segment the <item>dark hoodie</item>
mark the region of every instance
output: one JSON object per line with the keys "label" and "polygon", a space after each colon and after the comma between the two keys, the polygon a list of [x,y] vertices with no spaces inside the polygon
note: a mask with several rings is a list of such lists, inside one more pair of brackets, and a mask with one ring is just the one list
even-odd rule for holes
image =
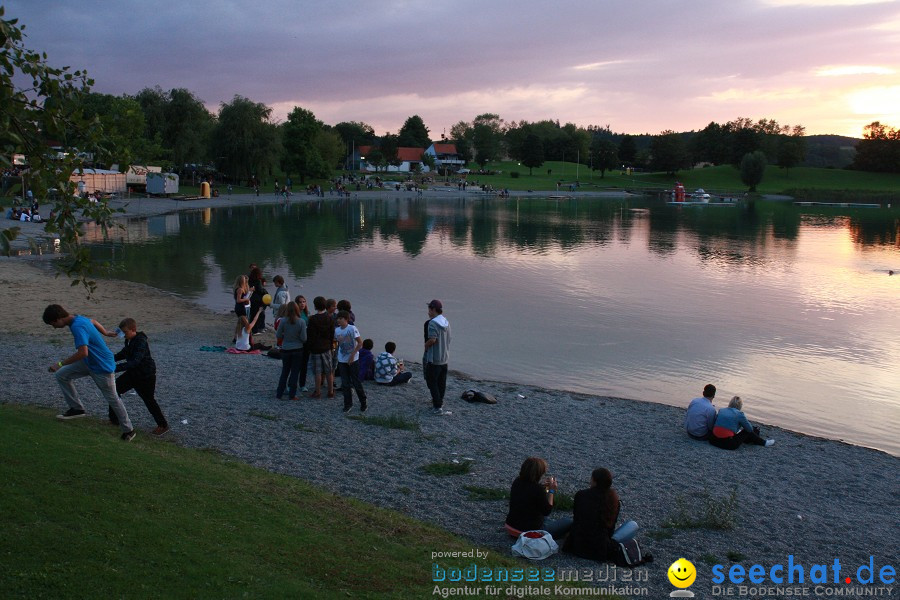
{"label": "dark hoodie", "polygon": [[115,372],[131,371],[134,376],[145,378],[155,377],[156,371],[156,365],[151,355],[147,336],[142,332],[137,332],[135,336],[130,340],[126,339],[124,348],[114,356],[116,361],[125,360],[125,362],[116,365]]}

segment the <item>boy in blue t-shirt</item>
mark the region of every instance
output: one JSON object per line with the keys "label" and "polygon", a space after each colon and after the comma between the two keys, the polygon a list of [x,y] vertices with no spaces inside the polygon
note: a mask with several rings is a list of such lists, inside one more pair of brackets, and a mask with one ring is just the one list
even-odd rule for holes
{"label": "boy in blue t-shirt", "polygon": [[55,375],[70,409],[56,417],[65,420],[82,417],[86,414],[73,383],[75,379],[90,376],[93,380],[115,414],[122,430],[121,440],[130,441],[136,436],[124,405],[116,392],[114,372],[116,367],[113,355],[101,335],[115,337],[116,333],[106,331],[104,327],[96,321],[79,315],[71,315],[60,305],[52,304],[47,306],[43,314],[43,322],[57,329],[68,326],[73,336],[76,349],[75,353],[49,366],[48,370]]}

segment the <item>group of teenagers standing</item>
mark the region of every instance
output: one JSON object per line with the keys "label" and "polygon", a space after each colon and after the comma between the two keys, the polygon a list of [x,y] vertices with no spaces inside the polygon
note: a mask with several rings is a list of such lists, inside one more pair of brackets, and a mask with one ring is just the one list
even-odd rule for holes
{"label": "group of teenagers standing", "polygon": [[[276,343],[281,353],[282,368],[275,394],[276,399],[299,400],[298,393],[309,393],[310,398],[335,397],[335,374],[340,377],[344,414],[352,410],[354,389],[358,399],[360,413],[368,410],[368,396],[361,380],[369,373],[377,384],[393,386],[408,382],[413,377],[394,356],[396,343],[389,341],[377,357],[372,357],[373,342],[362,339],[349,301],[314,297],[312,314],[306,298],[299,294],[292,301],[283,277],[277,274],[272,281],[278,287],[270,300],[275,322]],[[425,322],[423,365],[425,380],[432,397],[433,412],[440,415],[452,414],[443,409],[449,358],[450,326],[443,314],[442,302],[435,299],[428,303],[429,320]],[[237,277],[234,287],[235,313],[238,319],[235,335],[235,349],[249,352],[254,346],[252,334],[264,331],[265,294],[265,280],[260,269],[252,264],[250,274]],[[314,389],[307,388],[307,378],[311,373],[314,378]],[[259,297],[258,306],[254,302],[254,295]]]}

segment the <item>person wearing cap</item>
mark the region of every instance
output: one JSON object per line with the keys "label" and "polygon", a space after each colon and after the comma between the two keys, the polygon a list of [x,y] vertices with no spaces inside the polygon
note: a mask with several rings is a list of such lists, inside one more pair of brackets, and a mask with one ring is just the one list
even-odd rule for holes
{"label": "person wearing cap", "polygon": [[451,337],[449,321],[442,314],[443,308],[440,300],[434,299],[427,305],[429,318],[425,325],[425,338],[423,364],[425,381],[431,394],[434,412],[438,415],[452,414],[443,409],[443,402],[446,389],[449,355],[449,345]]}

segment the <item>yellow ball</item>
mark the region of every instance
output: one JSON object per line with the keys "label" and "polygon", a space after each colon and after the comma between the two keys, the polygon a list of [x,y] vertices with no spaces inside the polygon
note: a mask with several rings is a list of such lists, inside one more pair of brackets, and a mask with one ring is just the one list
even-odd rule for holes
{"label": "yellow ball", "polygon": [[262,301],[264,305],[270,305],[272,301],[272,297],[270,294],[266,294],[262,297]]}

